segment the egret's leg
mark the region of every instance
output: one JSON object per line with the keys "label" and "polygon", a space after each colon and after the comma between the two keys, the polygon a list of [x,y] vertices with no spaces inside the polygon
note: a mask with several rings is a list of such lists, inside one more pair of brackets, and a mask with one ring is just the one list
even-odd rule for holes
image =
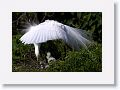
{"label": "egret's leg", "polygon": [[37,63],[38,69],[40,64],[41,68],[45,68],[44,67],[43,61],[39,61],[40,52],[39,54],[41,44],[37,43],[38,44],[34,43],[35,50],[35,54],[37,58]]}
{"label": "egret's leg", "polygon": [[37,67],[39,67],[39,44],[34,43],[35,50],[35,54],[37,59]]}
{"label": "egret's leg", "polygon": [[37,61],[39,61],[39,56],[39,55],[35,57],[37,57]]}
{"label": "egret's leg", "polygon": [[39,44],[34,43],[35,50],[35,54],[37,58],[37,62],[39,59]]}

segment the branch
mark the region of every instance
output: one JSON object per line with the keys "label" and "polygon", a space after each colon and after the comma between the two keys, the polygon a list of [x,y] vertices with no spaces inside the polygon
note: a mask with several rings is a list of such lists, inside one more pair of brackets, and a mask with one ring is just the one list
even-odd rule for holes
{"label": "branch", "polygon": [[43,21],[44,20],[46,16],[46,12],[45,11],[45,15],[41,21],[42,23]]}

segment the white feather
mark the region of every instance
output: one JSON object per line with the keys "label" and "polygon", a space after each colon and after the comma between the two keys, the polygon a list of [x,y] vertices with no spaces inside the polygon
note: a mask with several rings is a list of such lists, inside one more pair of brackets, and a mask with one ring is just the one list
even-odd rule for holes
{"label": "white feather", "polygon": [[25,33],[20,39],[23,43],[28,44],[41,43],[45,42],[49,40],[61,39],[75,49],[79,50],[79,49],[81,46],[86,48],[88,46],[85,46],[91,42],[87,39],[86,40],[86,35],[84,34],[82,30],[79,29],[79,30],[75,28],[68,26],[53,20],[46,20],[46,21],[40,24],[35,26],[31,26],[31,27],[28,32]]}
{"label": "white feather", "polygon": [[67,43],[72,47],[77,50],[79,50],[79,49],[81,46],[86,48],[88,46],[85,46],[91,42],[84,37],[87,37],[83,34],[82,30],[79,29],[79,30],[75,28],[73,28],[69,26],[65,25],[65,28],[64,29],[66,33],[66,35],[68,39],[66,40],[69,40],[65,43]]}

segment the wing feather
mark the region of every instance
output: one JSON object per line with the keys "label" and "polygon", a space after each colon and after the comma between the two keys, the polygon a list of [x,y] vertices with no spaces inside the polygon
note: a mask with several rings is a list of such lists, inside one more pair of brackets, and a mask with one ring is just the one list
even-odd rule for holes
{"label": "wing feather", "polygon": [[32,26],[28,32],[23,35],[20,39],[23,43],[27,44],[40,43],[47,42],[45,41],[57,39],[62,39],[68,44],[75,49],[78,50],[81,48],[79,47],[83,47],[87,48],[87,44],[91,43],[89,42],[91,41],[87,39],[87,35],[86,34],[83,30],[71,27],[55,21],[51,20],[47,21],[46,21],[36,26]]}
{"label": "wing feather", "polygon": [[84,37],[87,37],[83,35],[85,34],[81,31],[83,30],[79,30],[79,31],[75,28],[73,28],[69,26],[65,25],[65,30],[67,35],[68,41],[65,43],[67,43],[72,47],[77,50],[81,49],[80,48],[80,47],[84,47],[87,48],[87,44],[90,44],[90,41]]}

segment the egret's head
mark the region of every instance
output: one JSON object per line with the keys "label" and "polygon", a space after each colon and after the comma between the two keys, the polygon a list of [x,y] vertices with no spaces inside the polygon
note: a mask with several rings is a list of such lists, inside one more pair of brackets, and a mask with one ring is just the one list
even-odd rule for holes
{"label": "egret's head", "polygon": [[50,57],[51,55],[51,53],[49,52],[47,52],[47,56]]}

